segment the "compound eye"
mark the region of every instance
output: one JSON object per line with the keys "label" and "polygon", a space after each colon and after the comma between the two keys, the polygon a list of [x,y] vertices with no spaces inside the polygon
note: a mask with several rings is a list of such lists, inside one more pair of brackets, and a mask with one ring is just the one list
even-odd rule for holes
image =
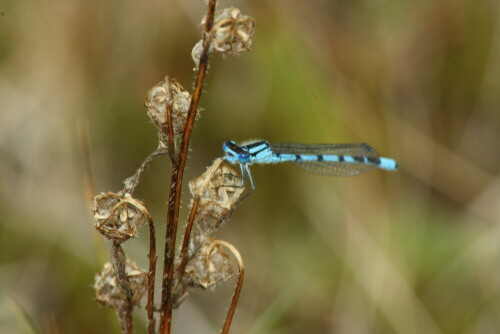
{"label": "compound eye", "polygon": [[231,150],[230,146],[234,146],[236,145],[234,141],[230,140],[232,141],[227,141],[223,142],[222,147],[225,152],[229,151],[230,150]]}

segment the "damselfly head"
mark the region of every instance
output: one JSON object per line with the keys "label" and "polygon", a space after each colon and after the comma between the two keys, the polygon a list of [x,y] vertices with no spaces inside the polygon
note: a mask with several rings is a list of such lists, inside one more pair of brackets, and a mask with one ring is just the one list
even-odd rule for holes
{"label": "damselfly head", "polygon": [[223,151],[227,153],[229,152],[227,151],[230,151],[232,146],[236,145],[234,141],[225,141],[222,146]]}
{"label": "damselfly head", "polygon": [[239,146],[235,141],[225,141],[223,144],[223,149],[226,154],[227,155],[223,158],[226,160],[235,163],[235,162],[244,163],[249,162],[250,158],[250,154],[247,149],[243,146]]}
{"label": "damselfly head", "polygon": [[225,156],[223,159],[232,163],[234,163],[238,162],[238,153],[240,153],[240,151],[238,145],[233,141],[225,141],[222,146],[223,151],[227,154]]}

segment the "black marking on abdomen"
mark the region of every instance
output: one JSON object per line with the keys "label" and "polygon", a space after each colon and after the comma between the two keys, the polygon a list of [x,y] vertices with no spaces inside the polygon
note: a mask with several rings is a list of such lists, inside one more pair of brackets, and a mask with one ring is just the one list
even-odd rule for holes
{"label": "black marking on abdomen", "polygon": [[367,157],[367,159],[368,163],[375,164],[375,165],[379,165],[380,163],[380,158],[376,157]]}
{"label": "black marking on abdomen", "polygon": [[371,146],[366,143],[362,143],[362,145],[366,150],[370,152],[374,152],[374,153],[376,152]]}
{"label": "black marking on abdomen", "polygon": [[361,163],[365,161],[363,156],[353,156],[353,159],[358,162],[362,162]]}
{"label": "black marking on abdomen", "polygon": [[323,155],[319,154],[321,155],[317,155],[317,160],[319,161],[323,161]]}
{"label": "black marking on abdomen", "polygon": [[296,161],[300,161],[301,159],[301,155],[297,154],[294,156],[296,157]]}
{"label": "black marking on abdomen", "polygon": [[343,162],[344,160],[344,156],[343,155],[339,155],[338,158],[339,162]]}

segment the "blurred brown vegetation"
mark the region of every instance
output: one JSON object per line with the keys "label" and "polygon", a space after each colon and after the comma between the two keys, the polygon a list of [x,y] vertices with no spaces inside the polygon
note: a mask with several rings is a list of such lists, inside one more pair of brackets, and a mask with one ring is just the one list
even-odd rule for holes
{"label": "blurred brown vegetation", "polygon": [[[397,159],[401,168],[396,174],[379,171],[355,178],[330,178],[308,174],[287,165],[253,167],[257,191],[237,209],[219,236],[235,245],[244,257],[247,273],[232,333],[500,333],[500,100],[500,2],[492,0],[402,0],[222,1],[221,6],[235,6],[258,21],[252,51],[236,58],[213,57],[201,104],[205,109],[195,128],[186,178],[198,177],[212,160],[221,155],[221,143],[228,139],[264,138],[272,142],[368,142],[384,156]],[[115,191],[156,146],[156,135],[142,105],[146,91],[168,74],[190,88],[193,81],[191,49],[198,39],[205,4],[203,0],[99,1],[0,1],[0,333],[76,333],[120,332],[113,311],[98,306],[93,300],[92,280],[107,258],[107,246],[93,230],[87,202],[86,161],[82,143],[89,137],[93,180],[97,191]],[[234,283],[228,282],[213,292],[195,293],[174,314],[174,333],[216,333],[222,323]],[[152,165],[137,193],[149,204],[160,232],[165,220],[169,167],[167,158]],[[129,255],[145,266],[147,259],[147,233],[125,247]],[[138,313],[138,333],[145,332],[144,316]]]}

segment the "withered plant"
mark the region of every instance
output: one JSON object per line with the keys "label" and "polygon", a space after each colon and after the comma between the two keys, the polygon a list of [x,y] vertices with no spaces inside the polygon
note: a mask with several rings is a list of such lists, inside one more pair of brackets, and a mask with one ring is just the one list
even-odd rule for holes
{"label": "withered plant", "polygon": [[[220,159],[216,159],[202,175],[189,183],[192,199],[180,253],[176,254],[176,239],[183,179],[193,126],[200,112],[199,104],[210,54],[217,52],[226,55],[237,55],[250,49],[256,21],[243,14],[236,8],[227,8],[216,11],[216,0],[208,0],[206,16],[202,20],[202,39],[194,45],[192,55],[197,71],[193,93],[186,91],[178,81],[167,76],[147,92],[145,102],[147,113],[157,130],[158,146],[143,162],[134,174],[123,181],[123,188],[117,192],[102,193],[94,197],[92,207],[95,228],[111,243],[111,260],[95,278],[96,300],[103,305],[111,307],[117,312],[123,333],[133,333],[133,308],[146,308],[149,333],[171,333],[172,309],[179,306],[193,288],[207,289],[229,279],[234,273],[238,272],[238,281],[226,319],[221,332],[228,333],[243,282],[244,273],[243,262],[236,248],[226,241],[214,239],[214,234],[230,216],[244,190],[240,177]],[[133,196],[141,177],[153,161],[160,156],[169,156],[172,165],[168,201],[165,242],[161,276],[161,287],[155,284],[157,263],[155,225],[147,205]],[[147,222],[149,228],[149,270],[140,269],[124,252],[122,244],[137,236],[138,229]],[[156,288],[161,288],[161,300],[155,301]]]}

